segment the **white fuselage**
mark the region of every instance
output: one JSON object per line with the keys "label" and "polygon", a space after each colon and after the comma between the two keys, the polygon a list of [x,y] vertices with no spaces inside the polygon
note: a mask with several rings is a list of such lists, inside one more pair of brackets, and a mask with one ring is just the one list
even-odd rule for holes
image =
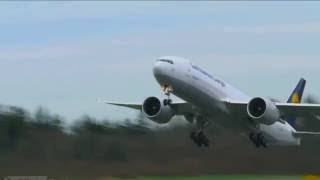
{"label": "white fuselage", "polygon": [[238,127],[234,130],[245,131],[255,129],[263,132],[270,145],[300,145],[300,139],[293,136],[294,128],[289,125],[286,121],[278,121],[270,125],[261,124],[257,127],[253,127],[248,121],[248,116],[240,116],[230,111],[224,102],[227,100],[233,100],[249,102],[251,98],[239,90],[217,77],[208,73],[208,72],[193,64],[188,60],[177,57],[163,57],[162,59],[166,59],[169,61],[162,61],[158,60],[155,64],[153,70],[154,75],[159,84],[162,86],[168,85],[173,89],[172,93],[178,97],[190,103],[200,110],[201,114],[214,118],[223,113],[225,118],[214,119],[214,121],[224,126],[229,126],[230,123],[234,124],[233,128]]}

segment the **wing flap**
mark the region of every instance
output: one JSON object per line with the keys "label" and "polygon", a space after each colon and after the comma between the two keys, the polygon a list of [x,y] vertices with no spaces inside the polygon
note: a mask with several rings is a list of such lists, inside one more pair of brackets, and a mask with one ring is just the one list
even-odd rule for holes
{"label": "wing flap", "polygon": [[222,100],[228,108],[229,109],[233,112],[240,114],[246,114],[247,112],[247,110],[246,110],[248,102],[240,101],[236,101],[225,99],[223,100]]}
{"label": "wing flap", "polygon": [[308,117],[313,116],[311,117],[316,117],[316,115],[320,114],[320,104],[303,104],[285,103],[275,103],[275,104],[281,113],[287,116],[287,115],[291,116],[300,117]]}

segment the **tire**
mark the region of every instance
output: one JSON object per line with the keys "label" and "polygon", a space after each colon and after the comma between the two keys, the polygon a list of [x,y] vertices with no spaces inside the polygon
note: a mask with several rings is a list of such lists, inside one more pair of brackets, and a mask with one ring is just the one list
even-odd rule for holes
{"label": "tire", "polygon": [[257,145],[258,143],[260,147],[261,146],[265,148],[267,147],[264,137],[262,133],[258,133],[257,136]]}
{"label": "tire", "polygon": [[168,105],[168,101],[169,100],[165,99],[164,98],[163,103],[165,106]]}
{"label": "tire", "polygon": [[200,147],[202,146],[202,144],[199,138],[199,137],[196,132],[194,132],[194,131],[190,133],[190,137],[197,146]]}
{"label": "tire", "polygon": [[197,144],[199,148],[200,146],[201,148],[202,144],[200,141],[196,141],[196,145]]}
{"label": "tire", "polygon": [[190,134],[190,138],[193,140],[197,139],[196,138],[196,132],[191,132]]}
{"label": "tire", "polygon": [[199,132],[198,134],[198,138],[199,142],[205,146],[206,147],[210,146],[209,145],[209,140],[203,132]]}
{"label": "tire", "polygon": [[267,148],[267,144],[264,142],[261,143],[264,148]]}
{"label": "tire", "polygon": [[254,137],[254,133],[250,133],[249,136],[249,138],[253,143],[255,139]]}
{"label": "tire", "polygon": [[261,147],[267,148],[267,145],[264,137],[261,133],[259,140],[260,138],[260,144],[263,146]]}
{"label": "tire", "polygon": [[254,142],[254,143],[256,147],[256,148],[260,148],[260,143],[258,142]]}
{"label": "tire", "polygon": [[205,147],[209,147],[210,143],[209,145],[209,140],[207,138],[203,143]]}

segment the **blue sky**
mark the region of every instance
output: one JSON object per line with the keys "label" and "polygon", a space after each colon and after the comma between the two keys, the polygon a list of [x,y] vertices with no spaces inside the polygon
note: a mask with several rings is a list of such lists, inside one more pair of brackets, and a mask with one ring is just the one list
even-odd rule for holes
{"label": "blue sky", "polygon": [[152,75],[152,66],[156,58],[167,55],[181,56],[191,60],[208,71],[221,77],[252,96],[269,96],[285,100],[301,76],[308,80],[306,94],[320,94],[319,70],[320,66],[320,3],[316,2],[201,2],[149,2],[145,1],[133,2],[30,2],[0,2],[0,81],[1,85],[0,102],[4,104],[17,105],[32,110],[41,105],[69,119],[74,119],[84,114],[89,114],[99,118],[110,117],[117,119],[134,116],[136,112],[97,103],[97,99],[106,99],[123,102],[142,102],[145,97],[152,95],[163,96]]}

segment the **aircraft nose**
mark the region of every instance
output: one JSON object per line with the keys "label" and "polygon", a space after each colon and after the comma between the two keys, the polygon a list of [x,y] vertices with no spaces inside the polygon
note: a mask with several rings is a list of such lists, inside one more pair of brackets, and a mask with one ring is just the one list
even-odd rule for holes
{"label": "aircraft nose", "polygon": [[163,74],[163,68],[161,63],[160,62],[156,62],[154,65],[153,70],[153,72],[155,76]]}

